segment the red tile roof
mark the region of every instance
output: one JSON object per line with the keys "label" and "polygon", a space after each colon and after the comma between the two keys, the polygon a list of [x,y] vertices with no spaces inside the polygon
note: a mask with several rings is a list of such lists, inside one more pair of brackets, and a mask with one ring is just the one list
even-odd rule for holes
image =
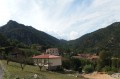
{"label": "red tile roof", "polygon": [[78,56],[71,56],[74,58],[78,58],[91,59],[98,59],[99,57],[99,56],[92,54],[94,55],[90,54],[78,54]]}
{"label": "red tile roof", "polygon": [[54,58],[52,59],[57,58],[61,58],[61,56],[57,56],[48,54],[43,54],[41,55],[34,56],[31,58],[35,58],[38,59],[36,58],[41,59],[51,59]]}

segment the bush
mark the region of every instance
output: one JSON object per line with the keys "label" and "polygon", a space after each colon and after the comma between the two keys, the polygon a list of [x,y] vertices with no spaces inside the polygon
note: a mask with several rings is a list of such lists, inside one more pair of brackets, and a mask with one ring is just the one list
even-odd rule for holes
{"label": "bush", "polygon": [[70,64],[70,60],[63,60],[62,63],[63,68],[68,69],[70,69],[71,65]]}
{"label": "bush", "polygon": [[108,75],[111,75],[115,73],[112,71],[107,72]]}
{"label": "bush", "polygon": [[80,59],[75,58],[71,58],[70,62],[71,60],[71,69],[76,70],[74,71],[78,71],[78,70],[81,65],[81,63]]}
{"label": "bush", "polygon": [[106,67],[102,68],[102,71],[106,72],[111,71],[111,67],[109,66],[104,66]]}
{"label": "bush", "polygon": [[91,65],[85,65],[83,69],[85,72],[86,73],[90,73],[94,71],[94,67]]}
{"label": "bush", "polygon": [[20,79],[18,76],[16,79]]}
{"label": "bush", "polygon": [[118,71],[118,68],[114,67],[112,67],[111,71],[116,72]]}
{"label": "bush", "polygon": [[79,74],[80,73],[82,72],[82,68],[80,66],[78,69]]}
{"label": "bush", "polygon": [[54,71],[63,72],[64,70],[62,66],[61,66],[57,66],[56,70]]}

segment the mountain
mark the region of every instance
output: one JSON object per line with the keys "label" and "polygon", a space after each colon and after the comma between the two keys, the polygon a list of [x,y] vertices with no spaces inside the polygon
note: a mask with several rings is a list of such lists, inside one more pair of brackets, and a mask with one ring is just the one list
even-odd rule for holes
{"label": "mountain", "polygon": [[84,35],[81,37],[75,40],[69,41],[68,44],[70,47],[71,48],[74,50],[78,50],[76,51],[80,53],[86,52],[88,53],[93,52],[91,53],[97,52],[101,52],[99,51],[104,50],[114,53],[118,53],[120,50],[120,22],[116,22],[110,25],[105,28],[100,29],[91,33],[89,33],[85,35]]}
{"label": "mountain", "polygon": [[7,45],[7,40],[1,33],[0,36],[0,47]]}
{"label": "mountain", "polygon": [[[20,24],[15,21],[10,20],[7,24],[0,27],[0,40],[4,40],[5,38],[4,39],[3,34],[6,38],[10,39],[17,40],[24,43],[29,45],[30,44],[37,44],[49,46],[58,46],[58,48],[62,49],[60,50],[65,50],[70,52],[85,53],[97,53],[103,50],[115,53],[119,53],[120,49],[120,22],[116,22],[110,25],[105,28],[100,29],[91,33],[86,34],[79,38],[75,40],[67,41],[62,39],[60,40],[44,32],[37,30],[34,28],[30,26],[26,26],[22,24]],[[1,45],[3,42],[0,43]]]}
{"label": "mountain", "polygon": [[34,28],[30,26],[26,26],[22,24],[17,23],[16,21],[10,20],[7,24],[0,27],[0,33],[4,35],[6,38],[14,40],[17,40],[26,44],[36,44],[45,45],[52,46],[58,43],[59,43],[59,39],[56,38],[44,32],[37,30]]}

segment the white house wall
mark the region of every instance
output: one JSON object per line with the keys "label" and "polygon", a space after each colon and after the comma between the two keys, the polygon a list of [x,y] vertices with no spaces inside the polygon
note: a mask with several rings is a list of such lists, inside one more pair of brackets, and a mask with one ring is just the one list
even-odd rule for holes
{"label": "white house wall", "polygon": [[61,58],[56,58],[58,59],[49,59],[49,63],[52,63],[51,66],[55,66],[62,65],[61,60]]}
{"label": "white house wall", "polygon": [[46,59],[34,59],[35,66],[36,65],[42,63],[44,63],[44,60],[46,60],[46,63],[44,64],[51,63],[51,66],[57,66],[62,65],[61,58],[57,58],[55,59],[48,59],[50,60]]}
{"label": "white house wall", "polygon": [[58,49],[54,48],[52,49],[48,49],[47,48],[46,53],[53,55],[59,55]]}

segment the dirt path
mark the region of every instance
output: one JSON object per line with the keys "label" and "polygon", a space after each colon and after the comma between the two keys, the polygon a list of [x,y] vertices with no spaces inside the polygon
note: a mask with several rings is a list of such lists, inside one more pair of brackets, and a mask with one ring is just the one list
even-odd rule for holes
{"label": "dirt path", "polygon": [[86,74],[82,75],[86,78],[93,79],[116,79],[107,74],[101,74],[97,73],[93,73],[91,74]]}

